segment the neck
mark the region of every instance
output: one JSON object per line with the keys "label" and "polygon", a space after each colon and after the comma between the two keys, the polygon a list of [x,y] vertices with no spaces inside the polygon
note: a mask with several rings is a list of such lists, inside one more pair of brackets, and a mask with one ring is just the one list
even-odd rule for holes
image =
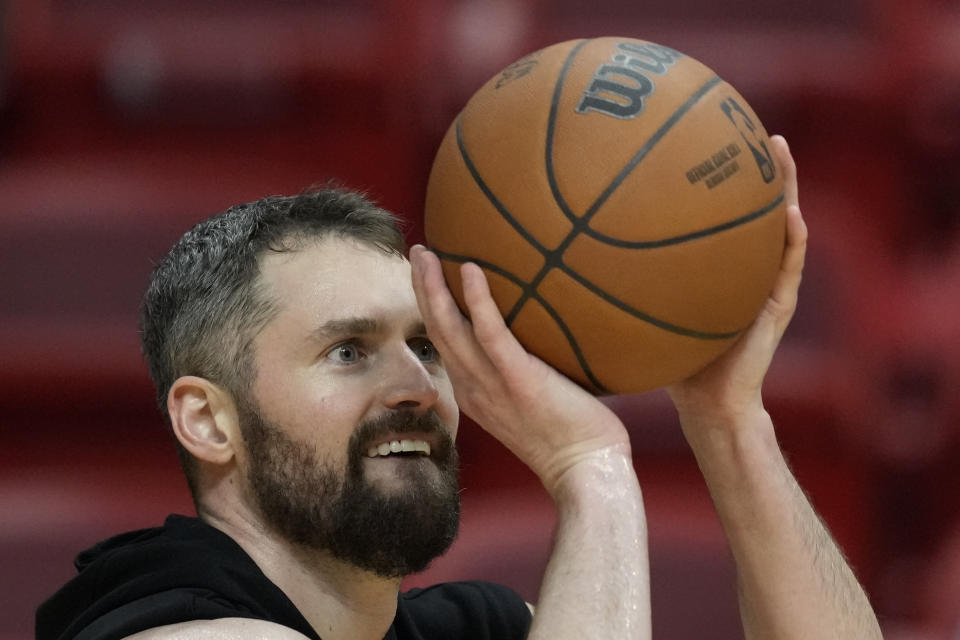
{"label": "neck", "polygon": [[284,592],[323,640],[382,640],[394,619],[400,578],[384,578],[332,557],[328,553],[304,548],[281,539],[264,525],[255,515],[245,510],[220,511],[203,506],[198,511],[204,521],[224,532],[236,541],[270,580]]}

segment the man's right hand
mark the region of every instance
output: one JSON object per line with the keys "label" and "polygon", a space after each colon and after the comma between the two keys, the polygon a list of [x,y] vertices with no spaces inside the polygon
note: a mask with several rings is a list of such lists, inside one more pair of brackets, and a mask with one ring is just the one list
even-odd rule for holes
{"label": "man's right hand", "polygon": [[608,455],[613,451],[630,457],[629,437],[620,419],[596,398],[523,348],[506,326],[493,298],[482,270],[472,262],[461,266],[464,296],[470,320],[462,315],[444,280],[438,257],[421,246],[414,246],[410,252],[414,288],[428,334],[440,353],[462,410],[507,447],[539,476],[548,491],[554,494],[561,476],[579,462],[601,453]]}
{"label": "man's right hand", "polygon": [[603,403],[539,359],[526,352],[506,326],[490,292],[482,270],[472,263],[461,267],[465,300],[471,323],[460,312],[445,283],[438,258],[420,246],[411,250],[414,287],[427,332],[440,354],[462,409],[529,466],[539,477],[557,505],[558,517],[553,549],[539,593],[536,613],[528,638],[559,640],[589,637],[649,640],[651,627],[646,521],[640,488],[633,467],[628,434],[622,422]]}

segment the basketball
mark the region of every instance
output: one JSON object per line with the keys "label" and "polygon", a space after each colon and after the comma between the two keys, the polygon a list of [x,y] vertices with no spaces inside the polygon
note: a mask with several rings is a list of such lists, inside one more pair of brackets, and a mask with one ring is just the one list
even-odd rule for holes
{"label": "basketball", "polygon": [[558,43],[522,58],[492,78],[473,95],[448,130],[438,150],[427,186],[424,229],[429,248],[439,256],[450,289],[464,310],[458,266],[468,260],[482,267],[506,324],[525,348],[596,394],[639,393],[690,377],[724,352],[753,321],[773,287],[784,249],[785,209],[782,175],[775,165],[766,131],[743,97],[705,65],[669,47],[630,38],[606,37]]}

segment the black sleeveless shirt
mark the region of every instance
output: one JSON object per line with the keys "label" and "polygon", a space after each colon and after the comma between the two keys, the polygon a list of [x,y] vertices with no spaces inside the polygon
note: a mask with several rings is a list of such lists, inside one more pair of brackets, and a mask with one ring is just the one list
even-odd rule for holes
{"label": "black sleeveless shirt", "polygon": [[[229,536],[196,518],[170,515],[163,526],[117,535],[81,553],[75,561],[79,574],[38,608],[36,619],[36,640],[114,640],[158,626],[190,621],[231,617],[259,619],[287,626],[315,640],[322,640],[285,594],[267,578],[249,556]],[[525,637],[532,617],[521,596],[506,587],[480,581],[447,583],[424,589],[416,589],[399,594],[396,616],[384,640],[518,640]]]}

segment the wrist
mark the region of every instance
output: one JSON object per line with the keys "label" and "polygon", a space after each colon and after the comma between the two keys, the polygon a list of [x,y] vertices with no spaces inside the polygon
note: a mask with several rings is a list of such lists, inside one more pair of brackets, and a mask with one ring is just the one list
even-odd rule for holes
{"label": "wrist", "polygon": [[542,478],[545,487],[562,512],[564,507],[601,506],[604,502],[613,501],[630,500],[639,496],[639,485],[633,465],[630,443],[620,443],[585,452],[568,461],[562,470],[548,478]]}
{"label": "wrist", "polygon": [[764,410],[761,390],[758,386],[755,390],[731,392],[725,389],[702,389],[681,383],[667,388],[668,394],[677,411],[681,421],[698,422],[737,423],[748,419]]}
{"label": "wrist", "polygon": [[718,447],[723,448],[736,447],[750,440],[767,441],[775,441],[772,419],[760,401],[744,406],[722,406],[704,407],[676,406],[681,428],[688,443],[698,456],[700,451]]}

